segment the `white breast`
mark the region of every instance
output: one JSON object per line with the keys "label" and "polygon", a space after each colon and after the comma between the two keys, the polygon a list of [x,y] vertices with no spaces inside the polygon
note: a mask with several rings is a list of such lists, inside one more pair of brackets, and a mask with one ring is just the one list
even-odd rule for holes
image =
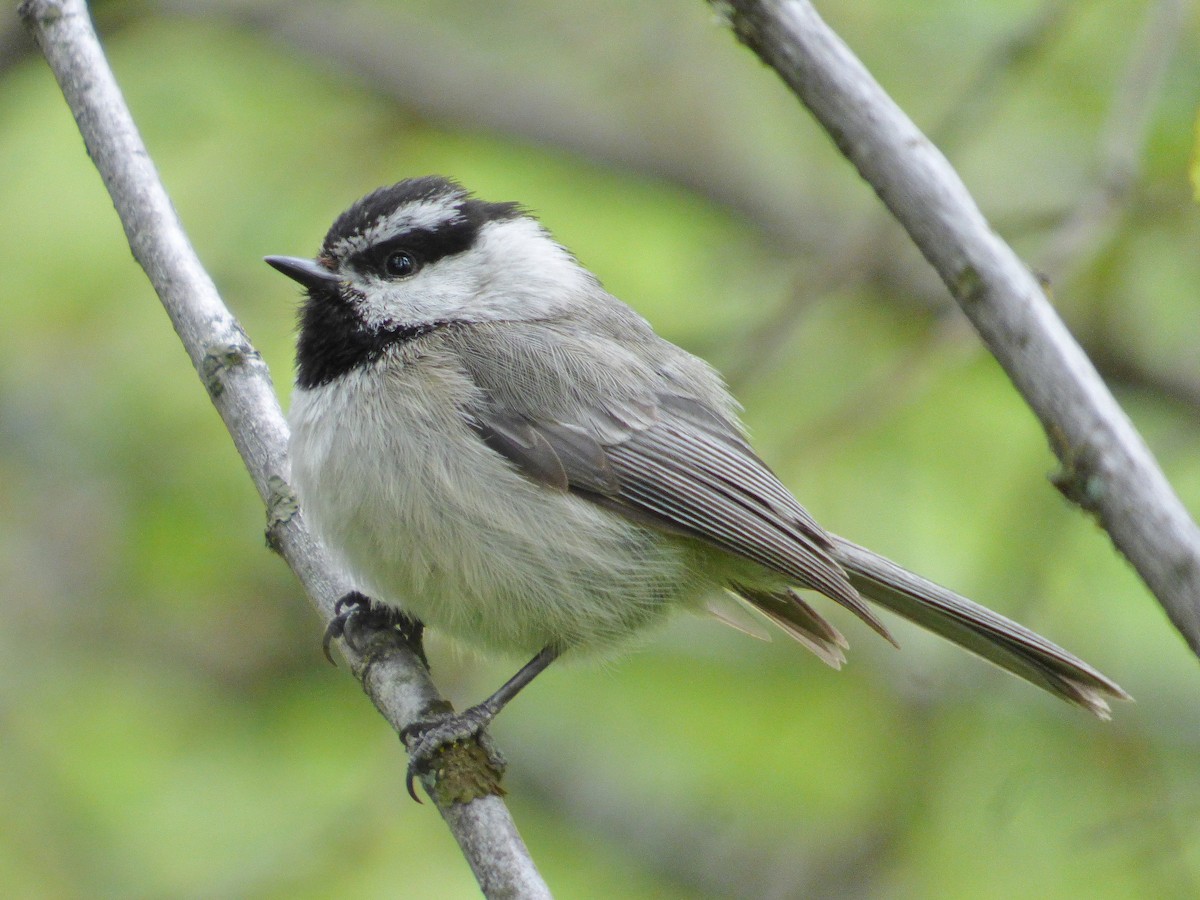
{"label": "white breast", "polygon": [[544,646],[610,645],[665,613],[666,608],[698,592],[688,573],[695,561],[690,550],[579,498],[529,481],[477,437],[457,410],[473,389],[448,359],[422,358],[418,367],[394,359],[357,370],[330,384],[295,392],[290,415],[294,483],[307,519],[365,592],[463,640],[481,647],[532,653]]}

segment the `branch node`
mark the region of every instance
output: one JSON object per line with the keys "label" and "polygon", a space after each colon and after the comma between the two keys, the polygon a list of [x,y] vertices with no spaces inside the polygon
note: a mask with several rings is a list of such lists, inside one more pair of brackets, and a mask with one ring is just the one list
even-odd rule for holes
{"label": "branch node", "polygon": [[211,396],[215,399],[220,397],[224,390],[226,373],[251,363],[261,363],[261,356],[253,346],[243,341],[212,345],[204,355],[199,370],[202,381]]}
{"label": "branch node", "polygon": [[453,743],[443,748],[436,757],[428,772],[421,774],[420,781],[439,806],[445,808],[455,804],[464,804],[489,796],[504,796],[506,792],[501,784],[504,768],[504,760],[484,746],[485,738]]}
{"label": "branch node", "polygon": [[288,483],[276,473],[268,477],[267,524],[265,531],[266,544],[272,551],[281,556],[285,556],[284,547],[283,530],[299,511],[298,498]]}
{"label": "branch node", "polygon": [[[352,670],[365,692],[374,702],[380,687],[371,683],[372,670],[377,663],[390,663],[398,652],[409,655],[416,663],[413,670],[407,668],[398,672],[385,665],[388,680],[398,683],[424,671],[428,672],[422,647],[414,648],[407,637],[394,624],[372,616],[355,615],[347,618],[343,626],[342,637],[358,656],[357,662],[351,661]],[[445,704],[447,709],[451,708],[448,702],[439,698],[436,702]]]}
{"label": "branch node", "polygon": [[1065,498],[1098,519],[1103,512],[1103,505],[1108,492],[1106,481],[1097,470],[1096,453],[1086,448],[1075,448],[1062,439],[1061,433],[1055,447],[1063,466],[1049,475],[1050,482]]}
{"label": "branch node", "polygon": [[18,6],[18,14],[30,30],[36,31],[39,26],[45,26],[51,24],[64,17],[65,13],[62,3],[55,0],[25,0]]}
{"label": "branch node", "polygon": [[975,303],[983,299],[987,292],[987,287],[982,277],[973,265],[967,264],[960,270],[955,278],[952,286],[955,297],[965,303]]}

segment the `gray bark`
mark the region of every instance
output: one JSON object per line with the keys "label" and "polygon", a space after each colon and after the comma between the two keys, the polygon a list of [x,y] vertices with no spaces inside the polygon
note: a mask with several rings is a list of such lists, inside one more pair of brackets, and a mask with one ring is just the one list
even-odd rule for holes
{"label": "gray bark", "polygon": [[[222,300],[192,248],[136,128],[99,43],[83,0],[27,0],[20,9],[57,79],[94,162],[113,201],[135,258],[146,272],[226,426],[268,510],[268,540],[294,570],[326,622],[333,618],[334,602],[352,587],[306,527],[288,485],[287,428],[266,365]],[[448,802],[431,793],[488,898],[541,898],[550,896],[501,798],[493,794],[464,802]],[[345,642],[344,653],[371,700],[397,732],[443,701],[414,653],[395,637],[395,631],[358,634],[358,641]]]}

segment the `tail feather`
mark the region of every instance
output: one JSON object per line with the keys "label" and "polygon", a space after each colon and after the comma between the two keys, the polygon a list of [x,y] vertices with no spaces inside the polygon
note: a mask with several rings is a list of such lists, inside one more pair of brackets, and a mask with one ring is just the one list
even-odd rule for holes
{"label": "tail feather", "polygon": [[863,596],[966,649],[1004,669],[1104,719],[1111,717],[1107,699],[1132,699],[1121,687],[1085,662],[1023,626],[911,572],[874,553],[840,537],[833,536],[834,556],[848,574],[851,583]]}
{"label": "tail feather", "polygon": [[801,597],[790,590],[777,592],[756,589],[737,585],[732,590],[784,631],[834,669],[839,669],[845,661],[844,649],[848,647],[846,639],[835,627],[822,617]]}

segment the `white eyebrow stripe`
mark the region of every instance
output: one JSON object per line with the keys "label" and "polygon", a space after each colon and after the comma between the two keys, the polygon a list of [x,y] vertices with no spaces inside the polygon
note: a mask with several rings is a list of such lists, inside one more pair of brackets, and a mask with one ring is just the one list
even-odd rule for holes
{"label": "white eyebrow stripe", "polygon": [[338,240],[328,249],[337,257],[342,258],[412,230],[421,229],[433,230],[440,226],[460,220],[462,216],[459,208],[463,199],[461,195],[455,194],[417,202],[405,204],[392,213],[377,220],[369,227]]}

